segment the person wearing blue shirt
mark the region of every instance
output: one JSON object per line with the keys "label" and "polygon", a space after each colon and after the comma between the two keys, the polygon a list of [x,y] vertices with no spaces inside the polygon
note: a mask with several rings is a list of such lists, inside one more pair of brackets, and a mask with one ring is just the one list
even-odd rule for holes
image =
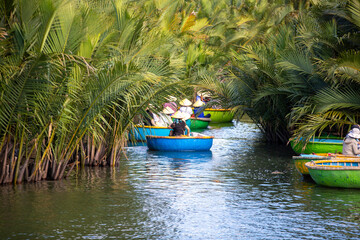
{"label": "person wearing blue shirt", "polygon": [[[211,114],[204,115],[204,113],[202,112],[204,109],[204,107],[205,103],[200,100],[198,100],[193,104],[194,108],[194,112],[195,116],[199,117],[200,118],[210,118],[211,116]],[[199,112],[200,112],[198,116],[197,113]]]}

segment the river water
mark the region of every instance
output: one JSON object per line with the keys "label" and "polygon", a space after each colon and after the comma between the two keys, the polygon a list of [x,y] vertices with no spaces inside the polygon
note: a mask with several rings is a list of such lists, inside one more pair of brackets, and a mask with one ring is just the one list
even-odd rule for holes
{"label": "river water", "polygon": [[81,170],[69,179],[55,182],[50,181],[14,186],[0,186],[0,239],[360,239],[360,189],[335,189],[318,186],[310,180],[302,179],[295,169],[291,157],[293,153],[289,148],[265,144],[261,133],[253,123],[241,122],[237,124],[214,125],[202,133],[215,136],[214,142],[211,152],[197,153],[169,153],[148,151],[146,146],[135,146],[127,148],[127,158],[122,159],[120,168],[92,168]]}

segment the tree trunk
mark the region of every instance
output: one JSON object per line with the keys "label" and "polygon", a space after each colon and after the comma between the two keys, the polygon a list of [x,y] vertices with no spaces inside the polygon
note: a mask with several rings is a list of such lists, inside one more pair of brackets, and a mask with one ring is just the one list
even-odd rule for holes
{"label": "tree trunk", "polygon": [[91,143],[91,155],[89,165],[93,165],[94,158],[95,152],[95,147],[94,138],[93,136]]}
{"label": "tree trunk", "polygon": [[102,152],[103,148],[103,144],[101,142],[94,157],[94,165],[96,166],[100,164],[100,155],[101,155],[103,151]]}
{"label": "tree trunk", "polygon": [[24,178],[24,174],[26,169],[27,169],[28,165],[31,155],[30,153],[26,160],[24,164],[20,167],[20,169],[17,180],[16,179],[17,183],[21,183]]}
{"label": "tree trunk", "polygon": [[87,152],[85,161],[85,165],[89,165],[90,161],[90,157],[91,147],[90,143],[91,143],[90,135],[88,135],[87,138],[88,138],[87,143]]}
{"label": "tree trunk", "polygon": [[9,150],[9,144],[7,141],[6,146],[5,153],[4,157],[2,170],[0,177],[0,185],[3,181],[3,179],[6,179],[5,173],[7,161]]}

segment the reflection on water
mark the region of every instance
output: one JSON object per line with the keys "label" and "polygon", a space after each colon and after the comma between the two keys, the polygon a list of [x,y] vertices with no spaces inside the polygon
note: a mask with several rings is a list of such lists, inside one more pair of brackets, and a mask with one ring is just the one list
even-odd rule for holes
{"label": "reflection on water", "polygon": [[186,161],[195,163],[195,164],[199,162],[210,161],[212,158],[212,151],[208,151],[190,152],[170,152],[156,151],[152,151],[148,150],[147,153],[147,157],[150,158],[157,159],[158,161],[177,160]]}
{"label": "reflection on water", "polygon": [[119,168],[85,168],[68,180],[0,187],[0,227],[1,239],[354,239],[359,237],[360,207],[360,191],[355,189],[336,189],[321,187],[310,180],[301,178],[295,169],[292,160],[292,151],[285,147],[265,144],[259,130],[252,123],[240,123],[216,128],[206,129],[203,134],[215,136],[213,147],[207,152],[163,152],[149,151],[146,146],[127,147],[128,159],[123,158]]}

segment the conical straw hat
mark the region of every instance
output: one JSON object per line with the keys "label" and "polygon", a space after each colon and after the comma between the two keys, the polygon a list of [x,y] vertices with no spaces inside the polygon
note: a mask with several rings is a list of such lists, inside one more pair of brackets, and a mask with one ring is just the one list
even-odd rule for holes
{"label": "conical straw hat", "polygon": [[198,100],[192,105],[195,107],[200,107],[206,104],[200,100]]}
{"label": "conical straw hat", "polygon": [[182,119],[184,117],[182,113],[179,111],[177,111],[174,115],[170,116],[173,118]]}
{"label": "conical straw hat", "polygon": [[180,101],[180,105],[183,106],[191,106],[192,105],[191,101],[190,101],[187,99],[182,99],[184,100]]}
{"label": "conical straw hat", "polygon": [[171,108],[167,106],[168,107],[164,108],[162,112],[165,114],[173,114],[175,111],[171,109]]}

